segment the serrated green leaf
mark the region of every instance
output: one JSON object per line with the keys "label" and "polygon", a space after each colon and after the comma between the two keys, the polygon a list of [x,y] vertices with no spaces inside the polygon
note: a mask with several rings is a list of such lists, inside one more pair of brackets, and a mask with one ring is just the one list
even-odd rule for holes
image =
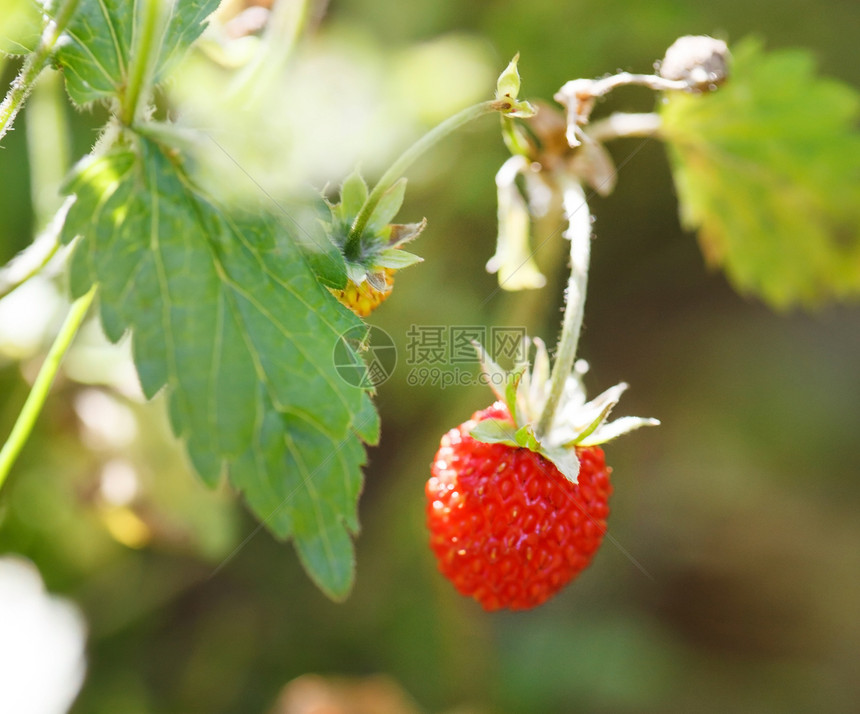
{"label": "serrated green leaf", "polygon": [[329,231],[329,227],[322,217],[324,213],[328,213],[328,208],[319,200],[317,205],[308,206],[302,205],[290,205],[284,211],[295,244],[301,251],[307,263],[323,285],[336,289],[343,289],[347,281],[346,265],[341,251],[333,241]]}
{"label": "serrated green leaf", "polygon": [[[142,25],[139,19],[145,5],[156,0],[81,0],[66,29],[56,57],[63,70],[69,94],[76,104],[83,106],[99,100],[111,100],[121,95],[128,83],[130,59],[136,38],[134,34]],[[154,50],[158,55],[153,61],[155,81],[163,79],[165,73],[204,29],[204,19],[219,6],[218,0],[183,0],[164,4],[165,11],[170,13],[165,19],[161,41]]]}
{"label": "serrated green leaf", "polygon": [[179,61],[190,46],[202,33],[206,27],[206,19],[220,6],[221,0],[173,0],[170,4],[172,12],[167,24],[165,36],[160,55],[158,68],[155,75],[156,83],[162,82],[174,64]]}
{"label": "serrated green leaf", "polygon": [[38,45],[43,23],[40,9],[36,3],[29,0],[1,0],[0,5],[0,55],[25,55],[34,50]]}
{"label": "serrated green leaf", "polygon": [[135,151],[124,147],[82,163],[69,187],[76,195],[61,236],[67,242],[79,235],[71,263],[71,282],[76,295],[98,281],[101,316],[107,335],[114,340],[131,329],[134,358],[144,392],[150,396],[166,386],[171,423],[176,434],[185,440],[191,460],[205,482],[213,486],[225,471],[261,520],[280,537],[292,537],[308,572],[325,592],[337,599],[348,593],[354,567],[350,533],[358,532],[356,505],[365,455],[360,436],[374,442],[378,437],[378,417],[365,391],[342,380],[334,367],[333,350],[343,332],[363,325],[319,284],[282,224],[265,215],[230,216],[195,192],[184,175],[156,145],[139,138]]}
{"label": "serrated green leaf", "polygon": [[812,57],[804,51],[763,52],[760,42],[748,39],[733,50],[734,60],[730,79],[717,91],[702,95],[672,93],[661,108],[684,225],[697,230],[707,260],[724,268],[738,291],[754,293],[775,307],[815,304],[860,293],[860,204],[855,195],[860,179],[860,133],[855,129],[860,105],[857,92],[843,83],[815,76]]}
{"label": "serrated green leaf", "polygon": [[380,420],[378,412],[374,403],[369,394],[365,390],[365,396],[362,404],[362,408],[356,416],[353,424],[353,428],[358,436],[367,444],[373,446],[378,445],[380,437]]}
{"label": "serrated green leaf", "polygon": [[371,214],[364,232],[371,234],[378,234],[392,221],[400,209],[404,200],[407,181],[405,178],[401,178],[390,187],[382,196]]}
{"label": "serrated green leaf", "polygon": [[264,389],[258,392],[258,418],[252,446],[232,465],[230,473],[232,483],[243,492],[248,503],[268,529],[280,538],[292,537],[302,564],[315,583],[331,598],[340,601],[348,595],[354,578],[355,559],[351,536],[359,530],[356,506],[362,480],[354,478],[355,471],[366,461],[360,441],[350,433],[337,441],[322,425],[312,419],[279,413],[273,408]]}

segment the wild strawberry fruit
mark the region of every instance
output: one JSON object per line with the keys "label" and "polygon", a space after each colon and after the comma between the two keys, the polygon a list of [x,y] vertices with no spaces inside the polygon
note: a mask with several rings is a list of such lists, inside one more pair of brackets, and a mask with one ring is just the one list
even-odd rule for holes
{"label": "wild strawberry fruit", "polygon": [[488,612],[500,609],[522,610],[536,607],[552,597],[589,565],[606,532],[611,471],[598,444],[641,426],[659,423],[655,420],[627,416],[609,423],[605,420],[627,385],[619,384],[586,403],[581,378],[588,366],[578,361],[557,404],[557,417],[544,435],[534,427],[548,399],[548,357],[543,343],[536,339],[535,369],[522,365],[512,373],[503,371],[479,348],[485,373],[499,400],[443,436],[425,488],[427,521],[431,546],[440,570],[462,594],[476,599]]}
{"label": "wild strawberry fruit", "polygon": [[385,268],[382,273],[384,282],[384,289],[378,289],[371,285],[369,281],[365,280],[358,284],[349,279],[344,289],[340,290],[329,288],[330,292],[345,306],[360,317],[367,317],[384,301],[390,296],[394,281],[394,270]]}
{"label": "wild strawberry fruit", "polygon": [[532,608],[548,600],[588,566],[601,543],[609,511],[608,500],[612,490],[602,448],[595,446],[577,449],[580,465],[577,484],[570,481],[546,458],[526,448],[479,442],[469,435],[478,422],[490,418],[506,420],[511,418],[505,405],[499,401],[446,434],[435,457],[426,487],[428,527],[431,533],[430,543],[441,571],[463,595],[475,598],[487,611],[502,609],[521,610]]}
{"label": "wild strawberry fruit", "polygon": [[390,296],[396,271],[422,261],[420,257],[402,249],[404,245],[416,238],[426,226],[426,220],[408,224],[390,223],[402,205],[407,180],[401,179],[374,200],[360,174],[356,172],[346,178],[340,189],[340,200],[337,204],[326,201],[330,219],[323,222],[328,236],[343,255],[346,282],[328,284],[329,291],[345,306],[361,317],[366,317]]}

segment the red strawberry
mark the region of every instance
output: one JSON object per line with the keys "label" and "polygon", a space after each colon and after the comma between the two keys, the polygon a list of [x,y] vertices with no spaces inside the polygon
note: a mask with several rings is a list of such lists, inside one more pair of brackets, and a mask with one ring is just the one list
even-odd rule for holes
{"label": "red strawberry", "polygon": [[474,597],[488,611],[501,609],[522,610],[538,606],[558,592],[590,563],[604,536],[611,487],[602,449],[598,446],[575,447],[580,464],[577,484],[567,479],[550,461],[535,451],[502,443],[483,443],[469,435],[478,422],[488,419],[511,421],[510,411],[502,402],[497,402],[443,436],[426,487],[428,526],[431,532],[431,545],[441,571],[463,595]]}

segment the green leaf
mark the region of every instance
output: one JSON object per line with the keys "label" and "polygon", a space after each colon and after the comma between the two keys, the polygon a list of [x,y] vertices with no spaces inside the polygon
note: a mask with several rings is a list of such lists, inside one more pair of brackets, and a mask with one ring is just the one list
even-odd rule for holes
{"label": "green leaf", "polygon": [[[67,27],[57,55],[57,60],[63,70],[69,94],[76,104],[83,106],[99,100],[110,100],[120,96],[128,84],[130,59],[135,42],[134,32],[142,25],[138,20],[146,3],[159,0],[80,0],[78,7]],[[155,81],[163,80],[165,73],[204,29],[203,21],[218,7],[218,0],[182,0],[178,2],[165,3],[165,9],[171,10],[162,33],[163,40],[156,49],[157,57],[153,58]]]}
{"label": "green leaf", "polygon": [[43,22],[39,6],[30,0],[0,0],[0,64],[2,64],[2,55],[24,55],[35,50],[39,43]]}
{"label": "green leaf", "polygon": [[756,294],[775,307],[809,305],[860,294],[860,203],[855,195],[860,179],[860,136],[856,129],[859,102],[857,92],[840,82],[816,77],[810,54],[800,51],[763,52],[760,42],[748,38],[733,51],[734,61],[730,78],[718,91],[701,95],[672,93],[661,108],[684,225],[697,230],[704,254],[711,263],[723,267],[738,291]]}
{"label": "green leaf", "polygon": [[174,0],[169,3],[172,13],[168,22],[164,39],[159,58],[159,66],[155,75],[156,84],[163,81],[174,64],[179,61],[190,46],[202,33],[206,27],[206,19],[221,5],[221,0]]}
{"label": "green leaf", "polygon": [[320,198],[313,206],[291,205],[284,212],[293,231],[295,244],[302,252],[307,263],[323,285],[336,289],[343,289],[347,281],[346,265],[341,251],[332,239],[324,216],[330,212]]}
{"label": "green leaf", "polygon": [[365,391],[339,378],[332,354],[341,334],[362,324],[320,285],[282,224],[267,215],[239,216],[228,214],[199,195],[185,176],[156,145],[139,138],[134,150],[121,147],[104,156],[88,158],[78,169],[69,186],[77,198],[68,213],[62,236],[65,243],[80,235],[71,260],[71,285],[76,296],[98,281],[102,323],[109,338],[115,341],[131,329],[134,359],[145,395],[150,396],[166,387],[172,428],[185,441],[191,460],[205,482],[214,487],[225,471],[263,523],[280,538],[292,537],[305,567],[318,585],[335,600],[345,597],[352,583],[354,560],[350,536],[358,531],[356,508],[365,456],[362,440],[378,440],[378,417]]}

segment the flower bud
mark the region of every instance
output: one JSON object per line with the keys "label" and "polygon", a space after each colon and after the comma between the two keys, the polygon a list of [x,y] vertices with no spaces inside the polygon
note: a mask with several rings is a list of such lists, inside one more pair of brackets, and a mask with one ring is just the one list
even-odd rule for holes
{"label": "flower bud", "polygon": [[730,53],[725,42],[706,36],[685,36],[676,40],[668,49],[659,67],[659,75],[665,79],[686,82],[690,89],[701,91],[712,91],[727,78]]}

